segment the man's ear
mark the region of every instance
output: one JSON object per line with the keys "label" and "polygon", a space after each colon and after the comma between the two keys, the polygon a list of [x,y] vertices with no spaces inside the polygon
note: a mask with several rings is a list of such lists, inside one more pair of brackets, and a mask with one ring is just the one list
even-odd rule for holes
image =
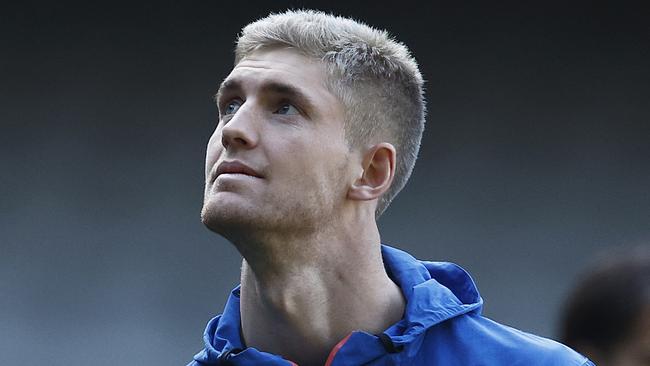
{"label": "man's ear", "polygon": [[393,145],[389,143],[383,142],[373,146],[365,152],[362,162],[363,171],[361,176],[353,183],[348,192],[348,198],[355,200],[369,200],[378,199],[382,194],[388,190],[393,181],[396,164],[396,151]]}

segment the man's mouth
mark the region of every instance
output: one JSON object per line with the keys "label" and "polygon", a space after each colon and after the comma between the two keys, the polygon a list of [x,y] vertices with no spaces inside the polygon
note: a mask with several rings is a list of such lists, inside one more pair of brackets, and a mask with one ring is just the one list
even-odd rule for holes
{"label": "man's mouth", "polygon": [[212,182],[214,182],[219,176],[224,175],[234,175],[238,174],[240,175],[244,175],[256,178],[263,178],[262,175],[252,168],[241,162],[237,161],[222,161],[217,167],[212,177]]}

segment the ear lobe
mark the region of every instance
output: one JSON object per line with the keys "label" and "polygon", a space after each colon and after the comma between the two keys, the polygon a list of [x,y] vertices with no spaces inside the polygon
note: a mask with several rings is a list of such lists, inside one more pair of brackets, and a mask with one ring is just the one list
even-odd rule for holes
{"label": "ear lobe", "polygon": [[394,146],[389,143],[384,142],[373,146],[365,153],[363,160],[363,175],[355,181],[348,191],[348,198],[354,200],[370,200],[377,199],[388,190],[393,181],[396,163],[396,152]]}

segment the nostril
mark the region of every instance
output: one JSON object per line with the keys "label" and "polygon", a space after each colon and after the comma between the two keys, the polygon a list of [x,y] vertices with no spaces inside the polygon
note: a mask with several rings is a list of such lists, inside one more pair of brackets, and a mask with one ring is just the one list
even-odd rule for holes
{"label": "nostril", "polygon": [[224,148],[228,148],[232,146],[231,145],[235,144],[236,145],[245,146],[249,145],[248,141],[244,138],[239,137],[229,138],[223,137],[222,140],[222,144]]}
{"label": "nostril", "polygon": [[226,138],[225,134],[222,134],[221,139],[221,143],[224,148],[225,148],[229,147],[229,143],[227,138]]}
{"label": "nostril", "polygon": [[250,131],[239,128],[234,128],[234,126],[229,127],[231,128],[226,128],[222,131],[221,142],[224,148],[238,148],[236,147],[248,148],[252,147],[255,143],[255,135],[253,131]]}

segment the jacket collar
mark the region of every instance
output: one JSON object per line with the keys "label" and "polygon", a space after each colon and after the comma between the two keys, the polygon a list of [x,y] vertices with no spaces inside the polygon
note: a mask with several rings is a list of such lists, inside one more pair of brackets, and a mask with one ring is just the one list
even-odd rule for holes
{"label": "jacket collar", "polygon": [[211,319],[208,323],[204,332],[203,340],[205,348],[194,356],[195,363],[191,363],[187,366],[200,365],[255,365],[262,364],[272,366],[286,366],[295,364],[286,360],[279,356],[245,347],[242,340],[240,326],[241,322],[240,311],[240,286],[237,286],[231,293],[227,301],[223,314]]}
{"label": "jacket collar", "polygon": [[[404,251],[382,244],[382,255],[385,267],[389,275],[400,287],[406,300],[405,314],[402,319],[378,336],[359,331],[353,332],[339,348],[335,358],[343,357],[350,361],[350,357],[362,363],[409,344],[429,328],[448,319],[470,312],[480,313],[483,301],[470,275],[456,264],[445,262],[429,262],[419,261]],[[242,341],[240,326],[240,285],[231,292],[223,313],[209,321],[204,334],[205,349],[194,356],[194,360],[200,365],[242,364],[291,365],[292,363],[278,356],[251,348],[246,348]],[[364,355],[359,354],[358,349],[364,349]]]}

